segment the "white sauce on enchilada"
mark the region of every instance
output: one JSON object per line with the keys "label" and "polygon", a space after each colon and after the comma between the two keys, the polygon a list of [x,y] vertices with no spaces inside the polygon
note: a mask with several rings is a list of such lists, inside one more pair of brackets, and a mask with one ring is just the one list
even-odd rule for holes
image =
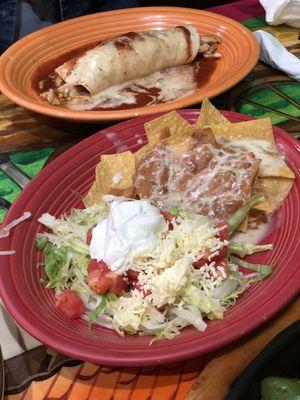
{"label": "white sauce on enchilada", "polygon": [[59,57],[61,61],[51,60],[44,67],[39,69],[34,80],[37,89],[41,97],[53,105],[59,105],[76,110],[116,110],[129,109],[163,103],[175,100],[189,95],[208,82],[217,65],[217,58],[221,56],[216,51],[219,40],[214,36],[200,36],[197,30],[192,26],[179,26],[171,29],[139,32],[129,32],[117,38],[98,43],[70,52],[71,57]]}

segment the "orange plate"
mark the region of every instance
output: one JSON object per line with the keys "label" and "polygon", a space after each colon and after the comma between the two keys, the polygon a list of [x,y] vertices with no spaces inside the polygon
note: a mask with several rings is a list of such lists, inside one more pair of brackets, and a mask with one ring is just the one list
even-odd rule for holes
{"label": "orange plate", "polygon": [[[225,91],[244,78],[255,65],[259,54],[259,47],[254,37],[250,31],[235,21],[214,13],[186,8],[168,7],[147,7],[121,10],[90,15],[63,22],[36,32],[18,41],[5,52],[0,59],[0,90],[14,102],[33,111],[53,117],[90,122],[108,120],[118,120],[181,108],[200,102],[205,96],[212,97]],[[193,24],[201,34],[217,34],[220,38],[219,52],[222,56],[210,78],[204,85],[193,94],[181,99],[166,103],[139,108],[115,111],[76,111],[61,107],[53,106],[42,100],[32,88],[32,80],[37,69],[48,60],[52,60],[76,48],[122,34],[131,31],[139,31],[151,29],[162,29],[185,24]]]}

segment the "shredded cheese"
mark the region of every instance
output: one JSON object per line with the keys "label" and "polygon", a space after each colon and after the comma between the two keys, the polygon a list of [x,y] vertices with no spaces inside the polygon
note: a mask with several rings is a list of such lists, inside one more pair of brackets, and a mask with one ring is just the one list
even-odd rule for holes
{"label": "shredded cheese", "polygon": [[194,277],[198,280],[205,281],[209,281],[208,288],[218,285],[223,280],[223,276],[215,271],[215,263],[212,262],[206,265],[199,270],[194,270],[193,263],[203,257],[206,250],[216,254],[227,244],[227,241],[222,241],[217,235],[219,228],[215,228],[210,220],[206,217],[194,215],[185,219],[178,217],[172,221],[173,229],[162,233],[155,250],[151,253],[146,253],[134,258],[131,263],[131,268],[140,272],[138,278],[139,284],[143,288],[145,293],[151,293],[146,295],[146,299],[156,306],[159,307],[166,304],[173,304],[180,295],[180,291],[188,281]]}
{"label": "shredded cheese", "polygon": [[10,230],[23,221],[27,219],[31,216],[31,213],[29,212],[24,212],[22,216],[14,220],[0,229],[0,238],[4,238],[9,236],[10,232]]}
{"label": "shredded cheese", "polygon": [[0,251],[0,256],[12,255],[15,254],[15,250],[3,250],[5,251]]}

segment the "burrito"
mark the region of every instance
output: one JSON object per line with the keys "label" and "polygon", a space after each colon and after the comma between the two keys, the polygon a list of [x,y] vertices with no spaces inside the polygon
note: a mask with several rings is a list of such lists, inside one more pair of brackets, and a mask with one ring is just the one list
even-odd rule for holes
{"label": "burrito", "polygon": [[189,63],[196,58],[200,44],[200,39],[197,30],[192,26],[179,26],[168,30],[158,30],[139,32],[140,33],[131,32],[115,39],[104,42],[90,50],[80,57],[71,60],[56,68],[57,74],[68,84],[72,86],[83,86],[89,93],[94,94],[101,92],[111,86],[142,77],[163,69]]}
{"label": "burrito", "polygon": [[[165,30],[152,30],[140,32],[130,32],[116,38],[105,41],[58,66],[46,79],[39,81],[39,91],[42,98],[54,105],[65,105],[70,108],[79,109],[94,109],[122,107],[130,105],[133,107],[138,104],[141,106],[169,101],[192,92],[197,89],[197,83],[193,76],[198,66],[191,66],[195,61],[198,54],[208,57],[217,57],[217,39],[212,36],[205,36],[201,37],[195,27],[187,25],[188,26],[179,26]],[[142,99],[145,103],[141,103]]]}

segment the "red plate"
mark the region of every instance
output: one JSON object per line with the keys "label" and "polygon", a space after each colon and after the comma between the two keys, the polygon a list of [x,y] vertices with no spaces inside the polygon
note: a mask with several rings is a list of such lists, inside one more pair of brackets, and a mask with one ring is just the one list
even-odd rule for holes
{"label": "red plate", "polygon": [[[36,234],[44,229],[36,220],[44,211],[58,216],[74,207],[80,207],[80,201],[74,196],[73,190],[85,194],[93,182],[94,169],[101,153],[112,153],[128,149],[137,150],[145,140],[144,123],[154,117],[148,116],[121,123],[92,136],[67,151],[48,166],[29,184],[12,206],[4,222],[7,223],[18,217],[25,211],[32,212],[32,218],[17,226],[10,237],[0,241],[0,250],[15,249],[16,255],[1,257],[0,280],[0,291],[4,304],[17,322],[33,336],[50,347],[70,356],[96,363],[130,366],[149,365],[177,361],[209,352],[237,339],[262,324],[292,298],[299,289],[300,275],[300,182],[300,145],[287,134],[278,128],[273,129],[279,149],[287,154],[290,167],[294,170],[296,177],[295,185],[281,209],[275,216],[273,230],[262,242],[273,242],[274,250],[256,257],[259,262],[275,264],[274,272],[269,278],[250,287],[238,300],[237,304],[227,311],[223,320],[209,322],[207,330],[201,333],[192,328],[187,328],[172,341],[162,340],[149,347],[149,336],[131,336],[119,337],[114,331],[97,326],[94,336],[89,336],[87,325],[83,320],[72,321],[64,318],[54,307],[54,297],[52,292],[44,288],[39,281],[41,271],[37,269],[37,264],[41,259],[41,255],[35,250],[34,239]],[[192,123],[198,116],[198,110],[184,110],[179,113]],[[248,120],[248,117],[233,112],[223,112],[233,122]]]}

